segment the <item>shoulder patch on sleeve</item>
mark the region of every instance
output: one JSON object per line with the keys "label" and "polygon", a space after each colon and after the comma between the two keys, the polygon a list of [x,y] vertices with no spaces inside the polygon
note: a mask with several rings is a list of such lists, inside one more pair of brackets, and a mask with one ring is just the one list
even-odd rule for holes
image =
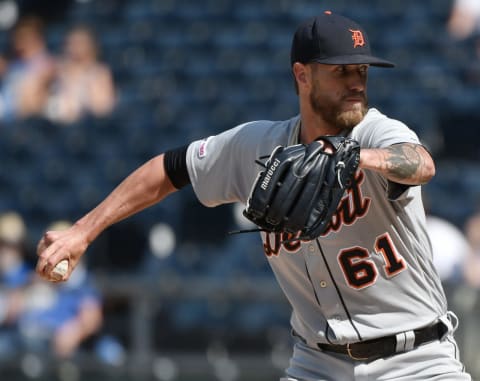
{"label": "shoulder patch on sleeve", "polygon": [[201,141],[198,150],[198,157],[201,158],[205,157],[207,154],[207,147],[208,143],[213,137],[211,136]]}

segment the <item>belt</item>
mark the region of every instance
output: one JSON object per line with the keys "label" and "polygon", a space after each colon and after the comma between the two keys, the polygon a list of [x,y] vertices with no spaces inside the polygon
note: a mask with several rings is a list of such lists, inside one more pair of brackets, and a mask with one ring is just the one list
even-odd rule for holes
{"label": "belt", "polygon": [[426,343],[441,339],[448,329],[441,321],[427,327],[412,331],[414,336],[413,341],[413,346],[406,348],[399,347],[397,337],[400,335],[394,335],[371,340],[343,345],[329,344],[316,344],[320,349],[325,351],[344,354],[355,360],[364,361],[372,361],[381,358],[388,357],[396,353],[403,352],[407,350],[415,348]]}

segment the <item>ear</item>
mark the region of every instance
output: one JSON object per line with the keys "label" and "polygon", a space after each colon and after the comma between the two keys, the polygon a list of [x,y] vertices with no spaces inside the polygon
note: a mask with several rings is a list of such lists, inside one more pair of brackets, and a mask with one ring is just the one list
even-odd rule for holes
{"label": "ear", "polygon": [[293,74],[297,83],[299,90],[309,85],[308,75],[308,70],[307,66],[301,63],[297,62],[295,62],[292,68]]}

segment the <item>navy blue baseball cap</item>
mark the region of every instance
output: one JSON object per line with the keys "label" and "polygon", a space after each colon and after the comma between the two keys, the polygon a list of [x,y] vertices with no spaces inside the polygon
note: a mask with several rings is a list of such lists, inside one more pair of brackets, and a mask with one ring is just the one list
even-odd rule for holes
{"label": "navy blue baseball cap", "polygon": [[340,15],[335,14],[326,10],[323,14],[307,20],[298,27],[293,39],[291,51],[291,66],[296,62],[305,63],[316,62],[326,64],[369,64],[373,66],[388,67],[396,66],[392,62],[376,57],[372,55],[367,35],[364,29],[354,21]]}

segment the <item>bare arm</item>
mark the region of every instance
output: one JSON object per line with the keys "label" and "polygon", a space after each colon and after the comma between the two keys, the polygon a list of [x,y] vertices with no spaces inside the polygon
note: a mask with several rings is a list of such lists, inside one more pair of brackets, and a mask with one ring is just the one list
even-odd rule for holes
{"label": "bare arm", "polygon": [[381,149],[362,149],[360,155],[360,167],[378,172],[391,181],[402,184],[409,185],[418,185],[427,183],[435,174],[435,166],[432,158],[425,148],[421,145],[410,143],[403,143],[394,145]]}
{"label": "bare arm", "polygon": [[49,274],[55,265],[64,259],[69,259],[69,270],[63,280],[67,279],[91,242],[103,231],[108,227],[158,202],[168,195],[176,190],[164,170],[162,154],[148,161],[131,174],[116,188],[95,208],[80,219],[69,229],[64,231],[54,231],[46,232],[38,244],[37,251],[39,258],[37,264],[37,271],[39,275],[48,280],[56,280]]}
{"label": "bare arm", "polygon": [[94,209],[79,220],[76,224],[81,226],[89,233],[86,237],[89,244],[106,228],[113,224],[122,220],[160,201],[175,190],[164,170],[162,154],[152,159],[144,164],[131,174],[101,203]]}

